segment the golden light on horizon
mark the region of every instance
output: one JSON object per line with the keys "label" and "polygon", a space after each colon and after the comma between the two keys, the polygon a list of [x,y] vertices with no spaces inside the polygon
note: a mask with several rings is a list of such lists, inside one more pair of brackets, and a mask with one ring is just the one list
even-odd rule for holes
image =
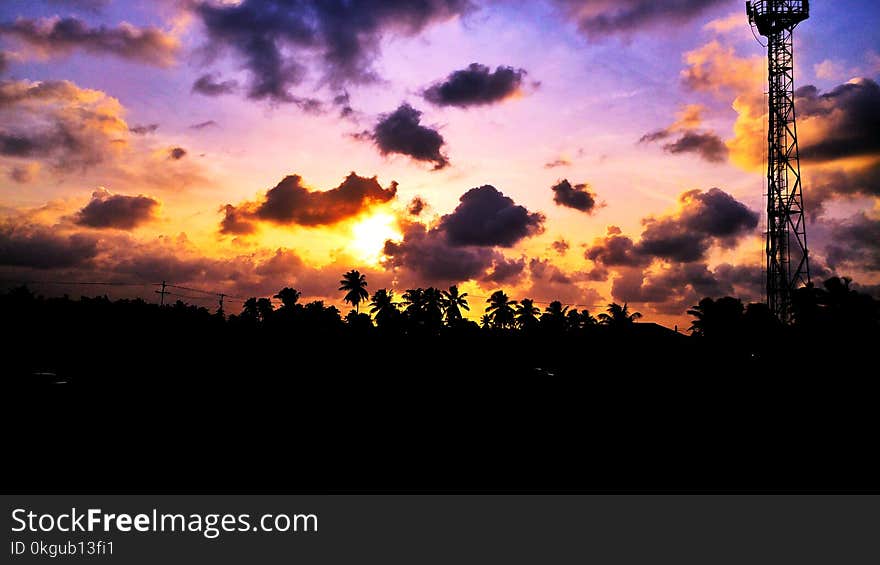
{"label": "golden light on horizon", "polygon": [[396,227],[395,217],[391,213],[379,212],[362,219],[352,226],[351,250],[356,257],[373,265],[378,265],[381,258],[385,242],[389,240],[399,240],[403,236]]}

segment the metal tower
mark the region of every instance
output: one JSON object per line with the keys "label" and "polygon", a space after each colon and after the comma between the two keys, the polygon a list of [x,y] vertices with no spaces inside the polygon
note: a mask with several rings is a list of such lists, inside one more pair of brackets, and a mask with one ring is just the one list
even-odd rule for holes
{"label": "metal tower", "polygon": [[793,29],[809,17],[809,0],[759,0],[745,3],[750,24],[755,26],[760,34],[767,37],[769,88],[768,92],[769,108],[767,171],[766,295],[769,309],[782,323],[790,323],[792,319],[792,293],[800,286],[810,284],[809,265],[800,171],[794,101],[793,49]]}

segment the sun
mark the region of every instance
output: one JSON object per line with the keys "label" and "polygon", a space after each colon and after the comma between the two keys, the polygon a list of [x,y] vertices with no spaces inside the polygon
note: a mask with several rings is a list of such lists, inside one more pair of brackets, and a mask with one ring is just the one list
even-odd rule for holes
{"label": "sun", "polygon": [[371,264],[378,264],[383,254],[384,245],[387,240],[399,240],[402,236],[395,224],[395,217],[387,213],[378,213],[367,217],[352,226],[351,250],[358,258]]}

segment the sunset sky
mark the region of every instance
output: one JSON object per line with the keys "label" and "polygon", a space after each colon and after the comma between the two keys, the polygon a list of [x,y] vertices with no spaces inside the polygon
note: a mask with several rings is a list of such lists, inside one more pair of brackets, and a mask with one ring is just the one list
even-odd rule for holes
{"label": "sunset sky", "polygon": [[[302,290],[304,297],[338,303],[340,274],[355,267],[368,275],[369,289],[459,285],[471,295],[472,314],[482,314],[485,297],[497,289],[544,304],[555,299],[598,313],[609,301],[627,302],[651,321],[685,324],[684,310],[706,295],[761,300],[766,54],[750,30],[741,0],[551,0],[524,2],[497,0],[242,0],[4,0],[0,5],[0,275],[6,288],[19,281],[117,282],[143,286],[97,288],[31,284],[42,293],[141,295],[153,300],[153,284],[161,281],[243,297],[272,295],[286,285]],[[847,274],[869,293],[880,294],[880,6],[874,1],[816,1],[795,34],[798,127],[814,279]],[[213,297],[191,300],[214,309]]]}

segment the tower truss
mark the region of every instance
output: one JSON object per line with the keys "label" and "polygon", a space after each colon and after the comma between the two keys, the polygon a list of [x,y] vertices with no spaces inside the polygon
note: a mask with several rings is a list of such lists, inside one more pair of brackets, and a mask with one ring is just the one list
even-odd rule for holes
{"label": "tower truss", "polygon": [[783,323],[791,323],[793,314],[792,299],[795,289],[811,284],[798,148],[794,92],[794,74],[793,29],[809,17],[809,0],[760,0],[746,3],[749,21],[767,40],[769,89],[768,95],[767,212],[766,253],[766,300],[771,313]]}

